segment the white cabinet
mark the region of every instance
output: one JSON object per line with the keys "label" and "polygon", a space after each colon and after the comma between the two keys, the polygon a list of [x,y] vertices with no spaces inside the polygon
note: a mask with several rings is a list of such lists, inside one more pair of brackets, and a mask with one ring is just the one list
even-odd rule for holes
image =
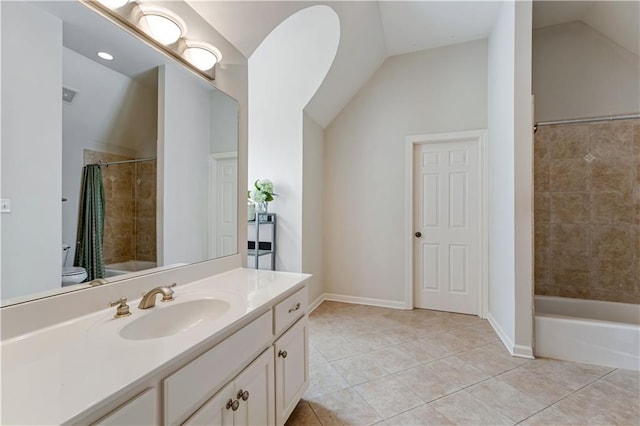
{"label": "white cabinet", "polygon": [[276,358],[275,367],[275,387],[276,419],[278,425],[284,424],[294,409],[308,387],[308,323],[306,315],[277,340],[274,345]]}
{"label": "white cabinet", "polygon": [[253,358],[271,344],[273,338],[272,327],[272,312],[268,311],[171,375],[163,380],[164,390],[164,412],[166,424],[171,425],[181,424],[185,420],[207,401],[226,382],[227,378],[237,372],[250,362]]}
{"label": "white cabinet", "polygon": [[158,393],[156,388],[152,388],[143,392],[115,410],[94,424],[99,425],[154,425],[159,424],[158,405],[157,403]]}
{"label": "white cabinet", "polygon": [[[308,387],[308,342],[307,289],[303,287],[286,297],[270,304],[267,310],[203,352],[159,375],[154,387],[147,386],[140,394],[110,412],[95,424],[104,425],[226,425],[283,425],[291,414]],[[94,413],[95,417],[86,419],[87,425],[104,414]]]}
{"label": "white cabinet", "polygon": [[213,397],[188,420],[183,424],[188,426],[201,425],[273,425],[275,416],[273,384],[274,370],[274,356],[273,347],[270,347],[246,368],[230,383]]}

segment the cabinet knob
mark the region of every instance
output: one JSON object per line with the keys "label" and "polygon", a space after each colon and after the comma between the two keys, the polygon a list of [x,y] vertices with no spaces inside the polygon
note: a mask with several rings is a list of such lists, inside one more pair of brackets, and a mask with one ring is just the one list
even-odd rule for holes
{"label": "cabinet knob", "polygon": [[415,237],[420,238],[422,236],[421,231],[420,233],[419,231],[415,233]]}
{"label": "cabinet knob", "polygon": [[288,312],[291,313],[296,311],[300,309],[301,305],[300,303],[297,303],[294,307],[289,309]]}
{"label": "cabinet knob", "polygon": [[231,409],[234,411],[236,411],[239,407],[239,402],[240,401],[236,400],[229,399],[229,400],[226,405],[226,409]]}
{"label": "cabinet knob", "polygon": [[237,397],[238,399],[242,399],[243,401],[247,401],[249,397],[249,392],[246,390],[243,391],[241,388],[238,392]]}
{"label": "cabinet knob", "polygon": [[287,351],[281,350],[278,352],[278,356],[283,358],[283,359],[287,357]]}

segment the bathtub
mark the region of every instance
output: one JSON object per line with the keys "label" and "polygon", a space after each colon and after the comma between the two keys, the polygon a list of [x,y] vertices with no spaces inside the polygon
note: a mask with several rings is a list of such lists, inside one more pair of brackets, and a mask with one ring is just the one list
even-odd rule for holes
{"label": "bathtub", "polygon": [[546,296],[535,296],[535,355],[538,356],[633,370],[640,370],[640,305]]}
{"label": "bathtub", "polygon": [[105,278],[117,276],[145,270],[157,267],[157,262],[146,261],[130,260],[128,261],[122,262],[105,265]]}

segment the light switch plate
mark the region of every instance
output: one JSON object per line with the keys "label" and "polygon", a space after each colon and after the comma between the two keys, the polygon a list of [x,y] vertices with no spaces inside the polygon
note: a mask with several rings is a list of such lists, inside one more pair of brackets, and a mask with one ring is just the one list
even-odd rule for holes
{"label": "light switch plate", "polygon": [[9,199],[1,199],[0,202],[0,213],[10,213],[11,211],[11,200]]}

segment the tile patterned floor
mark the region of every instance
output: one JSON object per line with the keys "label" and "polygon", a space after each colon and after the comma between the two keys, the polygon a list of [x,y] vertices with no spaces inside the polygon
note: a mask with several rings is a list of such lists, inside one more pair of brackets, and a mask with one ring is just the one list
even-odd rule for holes
{"label": "tile patterned floor", "polygon": [[511,357],[486,321],[472,316],[424,310],[405,311],[324,301],[310,316],[310,387],[288,421],[286,426],[305,425],[365,425],[374,424],[399,426],[422,425],[640,425],[640,374],[636,372],[548,359],[529,360]]}

